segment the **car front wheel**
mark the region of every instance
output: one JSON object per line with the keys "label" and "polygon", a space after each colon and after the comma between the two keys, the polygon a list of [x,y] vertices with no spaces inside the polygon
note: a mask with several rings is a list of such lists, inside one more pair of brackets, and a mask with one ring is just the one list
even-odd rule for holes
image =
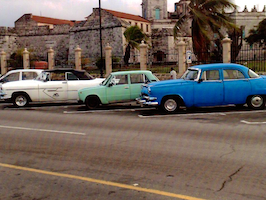
{"label": "car front wheel", "polygon": [[29,101],[29,99],[27,95],[25,94],[15,94],[13,98],[13,105],[17,107],[23,107],[28,105]]}
{"label": "car front wheel", "polygon": [[259,95],[254,95],[250,97],[249,97],[247,101],[248,106],[253,109],[258,110],[264,109],[265,107],[265,101],[263,97]]}
{"label": "car front wheel", "polygon": [[179,103],[177,99],[172,97],[167,97],[169,98],[164,99],[162,105],[163,110],[168,113],[172,113],[176,112],[179,108]]}
{"label": "car front wheel", "polygon": [[90,96],[86,98],[85,103],[87,108],[90,109],[95,109],[99,107],[100,105],[100,101],[98,97],[96,96]]}

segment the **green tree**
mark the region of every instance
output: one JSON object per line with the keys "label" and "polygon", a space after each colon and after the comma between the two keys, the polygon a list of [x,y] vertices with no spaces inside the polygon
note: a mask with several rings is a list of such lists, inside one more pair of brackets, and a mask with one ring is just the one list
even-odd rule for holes
{"label": "green tree", "polygon": [[266,47],[266,19],[265,19],[261,21],[258,26],[257,29],[251,29],[249,32],[250,35],[249,36],[245,38],[245,41],[249,43],[249,45],[253,45],[255,43],[260,44],[258,45]]}
{"label": "green tree", "polygon": [[137,48],[138,50],[140,44],[142,40],[145,41],[147,41],[147,37],[138,26],[129,26],[124,33],[125,38],[127,43],[126,49],[124,57],[124,61],[125,65],[128,65],[129,63],[131,47],[132,49]]}
{"label": "green tree", "polygon": [[189,12],[181,16],[175,25],[174,30],[174,36],[176,37],[181,29],[183,24],[189,20],[191,20],[191,30],[193,45],[193,50],[199,61],[200,60],[206,60],[206,61],[210,58],[210,54],[205,53],[210,51],[210,46],[211,48],[212,41],[215,36],[221,39],[224,37],[224,29],[229,29],[235,28],[235,24],[231,20],[225,13],[225,9],[235,9],[236,5],[229,0],[191,0],[188,6]]}

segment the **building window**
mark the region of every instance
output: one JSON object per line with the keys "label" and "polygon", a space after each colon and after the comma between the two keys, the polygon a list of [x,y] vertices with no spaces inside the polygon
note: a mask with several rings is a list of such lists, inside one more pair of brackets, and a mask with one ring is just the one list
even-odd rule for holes
{"label": "building window", "polygon": [[158,7],[155,11],[155,19],[158,20],[160,19],[160,9]]}
{"label": "building window", "polygon": [[129,21],[130,26],[131,25],[131,21]]}
{"label": "building window", "polygon": [[149,25],[147,23],[146,28],[146,32],[149,32]]}
{"label": "building window", "polygon": [[136,21],[135,26],[137,26],[138,25]]}
{"label": "building window", "polygon": [[141,30],[143,30],[143,24],[141,22]]}

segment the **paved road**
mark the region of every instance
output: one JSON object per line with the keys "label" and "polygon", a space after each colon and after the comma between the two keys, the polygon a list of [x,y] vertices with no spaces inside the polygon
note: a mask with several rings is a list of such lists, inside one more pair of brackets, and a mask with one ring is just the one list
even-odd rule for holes
{"label": "paved road", "polygon": [[252,111],[245,109],[238,110],[232,107],[215,109],[209,108],[185,111],[172,115],[165,115],[155,110],[148,110],[135,106],[115,106],[107,110],[87,111],[82,105],[66,105],[48,104],[44,106],[34,105],[25,109],[17,109],[0,103],[0,199],[14,199],[25,200],[46,199],[51,200],[60,199],[149,199],[153,200],[178,199],[197,200],[195,199],[266,200],[266,175],[265,171],[266,161],[266,138],[265,119],[266,111]]}

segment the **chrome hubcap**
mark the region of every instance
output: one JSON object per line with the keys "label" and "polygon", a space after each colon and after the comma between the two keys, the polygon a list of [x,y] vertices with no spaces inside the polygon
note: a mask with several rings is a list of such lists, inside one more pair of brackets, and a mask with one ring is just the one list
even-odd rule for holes
{"label": "chrome hubcap", "polygon": [[263,98],[260,96],[254,96],[253,98],[252,96],[251,102],[252,106],[258,108],[256,107],[260,107],[263,103]]}
{"label": "chrome hubcap", "polygon": [[172,112],[170,111],[175,111],[177,109],[177,105],[176,101],[172,99],[168,99],[165,103],[164,106],[167,111]]}
{"label": "chrome hubcap", "polygon": [[27,102],[27,101],[26,97],[22,96],[18,96],[17,98],[16,96],[16,101],[15,101],[17,106],[25,106]]}

